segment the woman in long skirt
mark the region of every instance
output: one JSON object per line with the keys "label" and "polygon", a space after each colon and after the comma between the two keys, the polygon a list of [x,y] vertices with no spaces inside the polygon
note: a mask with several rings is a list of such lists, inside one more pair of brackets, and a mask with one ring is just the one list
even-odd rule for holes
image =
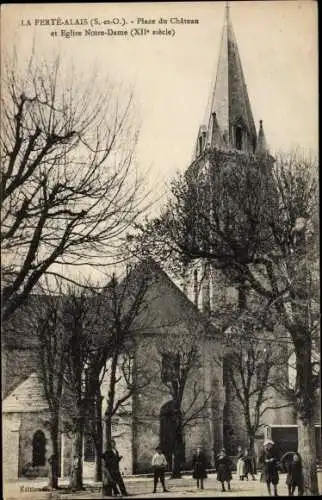
{"label": "woman in long skirt", "polygon": [[244,453],[241,446],[238,446],[237,453],[237,477],[241,480],[243,480],[244,479],[245,471]]}

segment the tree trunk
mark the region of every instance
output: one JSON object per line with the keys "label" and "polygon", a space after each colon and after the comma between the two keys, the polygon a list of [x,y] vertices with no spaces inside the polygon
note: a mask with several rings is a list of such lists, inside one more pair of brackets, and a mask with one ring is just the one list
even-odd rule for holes
{"label": "tree trunk", "polygon": [[251,433],[249,435],[249,440],[248,444],[249,448],[249,452],[251,461],[252,470],[252,474],[256,475],[257,465],[256,455],[255,450],[255,434]]}
{"label": "tree trunk", "polygon": [[52,429],[50,435],[51,435],[52,449],[52,454],[49,460],[50,467],[49,468],[49,487],[53,489],[58,489],[58,483],[59,461],[59,440],[58,421]]}
{"label": "tree trunk", "polygon": [[180,455],[181,455],[180,451],[176,447],[174,451],[173,460],[172,478],[180,478],[182,477],[181,472],[181,464]]}
{"label": "tree trunk", "polygon": [[248,447],[249,451],[253,457],[255,454],[255,435],[253,433],[249,433],[248,440]]}
{"label": "tree trunk", "polygon": [[112,418],[114,406],[115,393],[116,377],[116,373],[118,358],[118,353],[115,353],[112,358],[110,374],[109,387],[108,395],[107,408],[105,414],[105,441],[106,445],[111,443],[112,437]]}
{"label": "tree trunk", "polygon": [[314,416],[315,395],[312,380],[311,347],[311,338],[308,331],[304,339],[302,333],[302,342],[298,342],[295,346],[296,356],[296,362],[297,376],[296,380],[297,402],[298,426],[298,432],[299,452],[302,458],[304,486],[304,495],[309,496],[313,496],[318,495],[318,486],[316,464],[316,448],[315,439]]}
{"label": "tree trunk", "polygon": [[299,452],[302,458],[304,486],[304,496],[318,496],[318,484],[316,464],[316,454],[315,431],[314,425],[312,421],[309,422],[298,419],[298,432]]}
{"label": "tree trunk", "polygon": [[72,449],[72,468],[71,472],[70,485],[73,490],[78,490],[83,488],[83,469],[82,465],[83,439],[83,423],[79,422],[78,427],[75,432],[73,436]]}
{"label": "tree trunk", "polygon": [[103,441],[102,416],[101,411],[101,400],[100,387],[98,387],[98,391],[96,391],[95,406],[96,425],[95,448],[96,452],[95,463],[95,481],[98,482],[102,481],[102,463]]}
{"label": "tree trunk", "polygon": [[182,419],[181,415],[181,411],[179,415],[177,418],[179,419],[177,424],[175,444],[174,447],[173,465],[172,474],[172,478],[180,478],[182,477],[181,472],[181,466],[183,450],[183,435],[182,424],[181,419]]}

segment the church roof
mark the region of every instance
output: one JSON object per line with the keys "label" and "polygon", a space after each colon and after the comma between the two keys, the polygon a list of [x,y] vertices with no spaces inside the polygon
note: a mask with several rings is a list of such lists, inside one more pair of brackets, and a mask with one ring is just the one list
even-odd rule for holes
{"label": "church roof", "polygon": [[214,326],[209,320],[180,289],[155,260],[149,257],[138,263],[133,270],[130,279],[139,283],[143,279],[149,280],[145,298],[146,307],[142,311],[138,318],[138,324],[143,325],[142,332],[153,333],[160,333],[168,331],[177,331],[179,324],[189,331],[194,325],[215,337],[218,333]]}
{"label": "church roof", "polygon": [[2,413],[11,413],[34,412],[40,411],[48,409],[48,404],[45,398],[42,382],[38,374],[34,372],[14,389],[4,400],[2,404]]}

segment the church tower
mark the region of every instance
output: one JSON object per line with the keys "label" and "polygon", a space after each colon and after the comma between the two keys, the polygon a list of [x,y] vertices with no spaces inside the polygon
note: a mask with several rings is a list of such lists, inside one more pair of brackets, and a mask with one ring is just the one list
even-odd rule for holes
{"label": "church tower", "polygon": [[[229,2],[226,2],[224,24],[222,31],[216,77],[210,96],[210,108],[208,112],[207,123],[200,126],[195,147],[193,160],[186,174],[197,171],[201,173],[209,187],[212,182],[208,172],[213,168],[214,156],[218,153],[220,157],[233,163],[237,157],[243,156],[246,162],[248,158],[256,162],[256,157],[265,156],[265,160],[272,165],[273,159],[269,153],[264,132],[263,121],[260,120],[257,134],[247,88],[246,81],[236,38],[231,19]],[[214,271],[207,262],[203,261],[198,263],[194,271],[193,278],[189,278],[191,286],[185,287],[189,291],[189,295],[196,305],[205,311],[213,310],[213,304],[218,302],[218,296],[215,295],[213,283],[214,279]],[[220,284],[221,277],[216,272],[216,285],[225,290],[228,300],[238,302],[238,292],[231,287],[227,290],[224,283]]]}
{"label": "church tower", "polygon": [[[270,155],[264,132],[263,121],[259,122],[258,133],[256,130],[244,73],[230,14],[230,8],[227,2],[225,9],[225,18],[222,32],[216,78],[211,94],[207,120],[199,129],[192,162],[185,174],[196,200],[196,207],[191,208],[192,213],[200,208],[201,217],[195,216],[199,226],[191,230],[189,237],[199,245],[204,245],[207,252],[222,251],[225,259],[232,251],[234,257],[247,260],[251,254],[251,241],[252,233],[244,229],[248,222],[247,217],[243,219],[242,201],[246,197],[249,203],[257,202],[259,213],[262,207],[272,206],[276,201],[271,174],[274,158]],[[194,269],[187,272],[190,283],[190,297],[198,307],[208,314],[220,332],[229,326],[233,312],[241,313],[254,298],[246,281],[241,282],[240,276],[234,274],[232,269],[224,271],[214,268],[213,261],[203,258],[194,264]],[[243,412],[227,378],[225,365],[229,360],[229,354],[224,347],[222,351],[223,360],[220,374],[218,369],[212,380],[221,381],[216,385],[212,382],[217,397],[213,407],[214,420],[220,429],[221,435],[217,440],[227,448],[229,454],[234,455],[238,444],[247,442]],[[249,184],[247,180],[250,175],[256,180],[257,196],[249,196]],[[273,412],[270,418],[271,423],[283,419]],[[261,226],[256,226],[254,233],[254,249],[256,242]],[[231,239],[226,237],[230,230],[232,235]]]}

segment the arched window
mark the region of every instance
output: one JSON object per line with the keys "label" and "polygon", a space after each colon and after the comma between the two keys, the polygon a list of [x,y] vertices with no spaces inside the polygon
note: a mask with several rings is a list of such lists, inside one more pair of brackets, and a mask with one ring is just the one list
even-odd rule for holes
{"label": "arched window", "polygon": [[46,439],[44,433],[40,430],[39,430],[34,433],[32,444],[33,446],[33,456],[32,460],[33,466],[44,466],[46,462],[46,457],[45,459],[46,451]]}

